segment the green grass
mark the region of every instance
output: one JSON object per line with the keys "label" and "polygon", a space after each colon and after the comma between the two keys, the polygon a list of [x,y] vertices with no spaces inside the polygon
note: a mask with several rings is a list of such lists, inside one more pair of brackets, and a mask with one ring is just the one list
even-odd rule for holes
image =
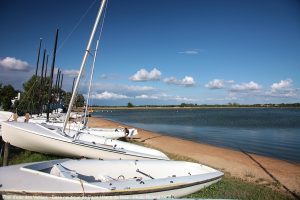
{"label": "green grass", "polygon": [[[294,199],[284,192],[276,191],[267,186],[256,183],[252,183],[244,181],[240,179],[232,177],[228,174],[225,174],[221,181],[197,192],[193,194],[187,196],[184,198],[219,198],[226,199],[224,198],[235,199],[272,199],[277,200],[290,199]],[[42,154],[19,149],[11,146],[9,158],[9,165],[24,163],[42,161],[46,160],[59,159],[63,157]],[[198,162],[194,160],[187,157],[173,154],[167,154],[171,159],[176,160],[180,160],[194,162]],[[1,157],[0,161],[1,167],[2,165],[3,157]],[[137,144],[143,145],[143,143],[137,142],[133,142]]]}
{"label": "green grass", "polygon": [[[57,159],[61,159],[63,157],[61,157],[50,155],[43,154],[29,151],[16,148],[11,146],[10,149],[9,156],[9,160],[8,164],[11,165],[19,164],[24,163],[35,162],[49,160]],[[0,160],[0,165],[2,166],[3,164],[3,154]]]}
{"label": "green grass", "polygon": [[212,198],[235,199],[271,199],[276,200],[293,199],[293,198],[284,193],[272,190],[272,189],[266,186],[260,185],[253,183],[246,182],[236,178],[226,175],[225,175],[222,180],[217,183],[210,186],[193,194],[186,196],[186,198]]}

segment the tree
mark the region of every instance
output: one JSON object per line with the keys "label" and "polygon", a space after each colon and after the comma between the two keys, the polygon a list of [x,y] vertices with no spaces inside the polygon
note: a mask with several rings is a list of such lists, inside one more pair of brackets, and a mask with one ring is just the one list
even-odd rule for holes
{"label": "tree", "polygon": [[128,102],[127,107],[132,108],[130,107],[134,107],[134,105],[130,102]]}
{"label": "tree", "polygon": [[[44,107],[44,109],[47,102],[48,97],[47,99],[48,90],[50,82],[50,77],[43,78],[43,80],[41,80],[41,78],[42,77],[33,75],[30,79],[23,84],[23,87],[24,91],[21,95],[21,99],[17,104],[16,106],[19,112],[23,113],[28,112],[35,113],[39,113],[43,111],[43,107]],[[53,101],[55,97],[52,95],[52,99]],[[53,94],[54,94],[54,90],[52,90],[52,94]]]}
{"label": "tree", "polygon": [[12,103],[11,102],[12,99],[17,96],[17,91],[9,84],[10,85],[6,85],[2,87],[2,85],[1,83],[0,90],[1,90],[0,92],[1,100],[0,98],[1,103],[0,103],[2,106],[4,110],[10,110],[11,108]]}
{"label": "tree", "polygon": [[83,95],[82,94],[78,94],[76,98],[75,106],[78,107],[83,107],[84,105],[85,100]]}
{"label": "tree", "polygon": [[[84,105],[85,100],[83,95],[81,94],[77,94],[76,97],[75,102],[75,106],[78,107],[83,107]],[[63,105],[64,103],[65,107],[68,107],[69,105],[69,103],[71,99],[72,93],[70,92],[66,92],[63,97]]]}

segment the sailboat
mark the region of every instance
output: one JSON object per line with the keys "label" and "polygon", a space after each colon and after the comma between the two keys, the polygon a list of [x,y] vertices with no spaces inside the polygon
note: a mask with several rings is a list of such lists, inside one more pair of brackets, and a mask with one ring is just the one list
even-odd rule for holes
{"label": "sailboat", "polygon": [[65,159],[63,160],[55,160],[36,163],[23,164],[5,167],[0,168],[0,193],[3,199],[107,199],[152,199],[181,197],[195,192],[216,182],[222,178],[223,173],[209,167],[200,164],[182,161],[134,160],[86,160],[88,159],[76,160]]}
{"label": "sailboat", "polygon": [[[80,121],[75,120],[73,121],[69,121],[69,122],[66,127],[66,129],[74,131],[79,131],[85,133],[94,135],[111,139],[117,139],[125,137],[133,137],[137,135],[138,133],[137,129],[133,128],[118,127],[114,128],[101,128],[87,127]],[[50,117],[50,121],[47,121],[46,117],[42,115],[40,116],[32,115],[28,122],[40,124],[45,124],[56,127],[61,128],[63,127],[64,121],[61,119],[65,116],[63,115],[57,118],[55,117]],[[19,119],[18,117],[18,121],[24,121],[25,119],[24,117],[20,117]]]}
{"label": "sailboat", "polygon": [[102,0],[101,4],[85,51],[77,79],[74,88],[64,123],[62,128],[57,127],[44,124],[25,123],[15,122],[2,122],[2,136],[4,141],[21,148],[42,153],[76,157],[81,157],[101,159],[146,159],[169,160],[169,159],[165,154],[160,151],[125,142],[109,139],[78,131],[66,130],[72,108],[74,102],[83,70],[93,39],[105,5],[106,0]]}

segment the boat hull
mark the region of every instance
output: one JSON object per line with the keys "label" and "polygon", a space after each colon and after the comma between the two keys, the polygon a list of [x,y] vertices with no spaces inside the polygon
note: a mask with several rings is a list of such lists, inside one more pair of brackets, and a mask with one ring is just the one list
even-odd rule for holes
{"label": "boat hull", "polygon": [[[110,161],[88,160],[75,161],[73,160],[70,165],[66,164],[63,169],[73,173],[72,177],[68,177],[67,173],[60,171],[58,172],[52,171],[48,173],[44,171],[45,167],[42,169],[34,170],[27,168],[28,164],[24,164],[16,166],[12,166],[0,169],[0,175],[3,175],[3,181],[0,182],[4,186],[0,188],[0,193],[3,199],[81,199],[84,197],[90,199],[156,199],[160,198],[181,197],[193,193],[218,181],[222,178],[223,173],[208,167],[199,164],[180,161]],[[108,174],[111,180],[93,180],[87,183],[88,177],[99,176],[98,171],[101,175]],[[76,173],[86,176],[81,179],[74,178]],[[145,172],[144,174],[137,174],[138,169]],[[117,177],[121,173],[123,178],[113,179],[113,177]],[[18,179],[21,180],[16,184],[11,182]],[[149,178],[147,174],[151,174],[153,177]],[[135,176],[140,176],[138,181],[137,177],[129,178]],[[52,162],[48,160],[46,163]]]}
{"label": "boat hull", "polygon": [[[9,143],[14,146],[28,150],[47,154],[51,154],[63,156],[74,157],[82,157],[98,159],[154,159],[169,160],[169,158],[165,156],[161,158],[160,154],[165,155],[160,152],[156,150],[149,149],[149,152],[153,152],[157,155],[152,155],[138,152],[140,148],[143,151],[148,148],[142,147],[137,145],[124,143],[124,147],[125,146],[132,149],[137,149],[134,151],[130,151],[125,149],[119,148],[115,148],[111,145],[99,144],[93,144],[92,142],[84,141],[78,141],[68,138],[57,133],[53,130],[51,131],[44,127],[40,125],[27,123],[9,122],[2,122],[2,136],[4,141]],[[116,141],[116,143],[123,143],[120,141]]]}

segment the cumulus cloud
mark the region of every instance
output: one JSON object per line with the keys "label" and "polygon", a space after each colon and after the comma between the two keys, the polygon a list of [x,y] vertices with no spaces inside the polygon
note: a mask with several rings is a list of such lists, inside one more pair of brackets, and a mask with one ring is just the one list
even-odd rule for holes
{"label": "cumulus cloud", "polygon": [[287,80],[282,80],[277,83],[273,83],[270,87],[270,90],[265,92],[266,97],[267,96],[274,97],[281,97],[286,98],[293,97],[297,96],[297,91],[299,90],[292,87],[293,80],[291,79],[285,79]]}
{"label": "cumulus cloud", "polygon": [[204,86],[208,88],[211,89],[221,89],[225,88],[224,80],[216,79],[215,79],[211,81]]}
{"label": "cumulus cloud", "polygon": [[99,93],[95,93],[91,94],[91,97],[89,98],[94,99],[106,99],[104,100],[113,99],[127,99],[131,97],[125,96],[127,95],[117,94],[112,92],[104,91],[106,92]]}
{"label": "cumulus cloud", "polygon": [[153,81],[160,80],[161,72],[157,69],[156,68],[152,69],[149,73],[146,69],[141,69],[134,74],[134,75],[129,78],[130,80],[135,81]]}
{"label": "cumulus cloud", "polygon": [[174,77],[169,77],[164,79],[164,82],[168,84],[173,84],[182,86],[187,87],[192,87],[196,85],[196,83],[193,78],[194,77],[189,76],[185,76],[183,79],[179,80]]}
{"label": "cumulus cloud", "polygon": [[248,83],[236,84],[232,86],[231,91],[235,92],[244,91],[257,91],[261,89],[262,87],[262,86],[258,84],[253,81],[251,81]]}
{"label": "cumulus cloud", "polygon": [[294,82],[290,79],[285,79],[287,80],[282,80],[278,83],[274,83],[271,85],[271,89],[274,90],[280,90],[288,88],[292,86],[292,82]]}
{"label": "cumulus cloud", "polygon": [[227,80],[219,79],[215,79],[211,81],[206,84],[205,85],[206,88],[213,89],[223,89],[227,87],[228,87],[229,84],[232,84],[236,81],[232,80]]}
{"label": "cumulus cloud", "polygon": [[17,59],[13,57],[7,57],[3,59],[0,58],[0,67],[7,71],[29,71],[29,66],[28,62]]}
{"label": "cumulus cloud", "polygon": [[77,77],[79,73],[79,70],[76,70],[72,69],[70,70],[63,70],[62,73],[67,76],[72,77]]}

